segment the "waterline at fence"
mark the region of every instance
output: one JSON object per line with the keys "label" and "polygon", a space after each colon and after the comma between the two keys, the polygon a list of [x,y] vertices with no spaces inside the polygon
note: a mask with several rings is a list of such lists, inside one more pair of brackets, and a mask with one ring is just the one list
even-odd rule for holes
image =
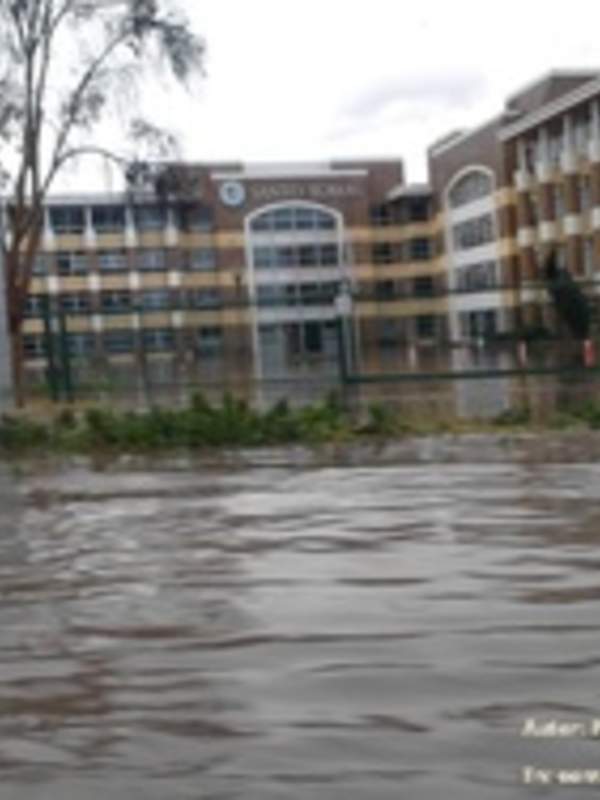
{"label": "waterline at fence", "polygon": [[[528,347],[526,362],[516,346],[492,345],[451,348],[435,347],[382,351],[368,355],[364,353],[352,364],[340,363],[338,358],[303,360],[291,359],[277,370],[263,375],[260,381],[237,373],[226,364],[214,359],[192,366],[179,366],[170,357],[157,357],[146,362],[143,371],[133,369],[130,364],[104,366],[94,370],[74,364],[73,387],[76,402],[87,404],[107,404],[121,408],[147,408],[153,406],[184,406],[194,394],[201,393],[211,402],[220,402],[226,392],[264,410],[282,399],[295,406],[317,402],[333,391],[338,393],[349,406],[359,410],[373,403],[385,403],[409,415],[415,414],[467,418],[493,416],[510,408],[527,406],[540,415],[568,405],[578,405],[596,397],[600,374],[597,369],[583,369],[580,345],[552,342]],[[47,389],[42,382],[30,388],[31,406],[47,397]]]}

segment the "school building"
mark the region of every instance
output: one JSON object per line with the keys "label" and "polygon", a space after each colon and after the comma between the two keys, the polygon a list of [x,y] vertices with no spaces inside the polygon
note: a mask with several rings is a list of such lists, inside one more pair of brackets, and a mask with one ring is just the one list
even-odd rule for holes
{"label": "school building", "polygon": [[161,190],[145,181],[134,183],[126,193],[51,198],[46,207],[42,247],[36,262],[24,329],[24,349],[30,376],[43,376],[48,357],[46,327],[62,316],[71,360],[94,374],[105,364],[127,376],[152,373],[168,380],[182,370],[192,380],[256,380],[336,371],[340,355],[339,318],[347,320],[356,369],[411,368],[416,352],[514,335],[541,325],[554,330],[557,323],[543,283],[542,264],[551,247],[595,303],[595,281],[600,252],[600,73],[559,71],[544,76],[509,97],[500,113],[474,130],[452,132],[428,148],[428,183],[406,183],[401,159],[375,159],[283,164],[214,163],[166,165],[164,175],[185,177]]}

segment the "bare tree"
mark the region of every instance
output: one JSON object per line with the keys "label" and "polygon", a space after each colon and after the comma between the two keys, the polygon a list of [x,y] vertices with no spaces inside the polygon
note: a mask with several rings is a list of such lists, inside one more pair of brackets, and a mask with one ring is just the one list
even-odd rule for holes
{"label": "bare tree", "polygon": [[174,136],[131,111],[139,107],[135,100],[150,76],[163,82],[171,79],[184,84],[202,68],[204,45],[173,0],[0,0],[0,175],[7,193],[6,236],[3,241],[14,381],[17,403],[23,403],[22,323],[35,260],[43,230],[43,205],[56,177],[70,161],[94,155],[124,163],[132,156],[99,143],[99,126],[107,119],[117,118],[126,127],[124,140],[130,142],[136,158],[140,152],[163,158],[174,148]]}

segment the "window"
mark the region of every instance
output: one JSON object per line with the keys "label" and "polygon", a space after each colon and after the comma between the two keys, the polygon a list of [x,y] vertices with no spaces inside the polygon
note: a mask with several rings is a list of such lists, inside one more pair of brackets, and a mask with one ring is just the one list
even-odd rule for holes
{"label": "window", "polygon": [[48,270],[48,266],[47,257],[43,254],[38,254],[35,258],[33,266],[32,273],[34,277],[42,277],[47,275]]}
{"label": "window", "polygon": [[418,339],[434,338],[436,333],[436,318],[432,315],[420,315],[416,317],[416,331]]}
{"label": "window", "polygon": [[372,253],[373,262],[376,264],[389,264],[394,262],[397,258],[397,252],[390,242],[384,242],[382,243],[378,243],[373,246]]}
{"label": "window", "polygon": [[590,120],[584,117],[582,117],[576,121],[574,127],[574,143],[576,152],[581,155],[587,155],[588,144],[590,140]]}
{"label": "window", "polygon": [[298,248],[290,246],[277,248],[275,252],[276,266],[285,267],[295,267],[299,266],[299,253]]}
{"label": "window", "polygon": [[251,224],[251,231],[258,232],[302,231],[313,230],[336,230],[336,217],[332,214],[319,209],[308,206],[287,206],[265,212],[254,218]]}
{"label": "window", "polygon": [[461,331],[463,335],[475,338],[494,336],[497,331],[497,316],[495,311],[491,309],[485,309],[469,312],[462,312],[460,316],[460,323]]}
{"label": "window", "polygon": [[474,291],[495,288],[497,283],[496,277],[497,269],[496,261],[486,261],[465,267],[457,271],[456,280],[456,288],[460,291]]}
{"label": "window", "polygon": [[125,250],[99,250],[97,254],[99,270],[107,272],[115,272],[128,270],[128,263],[127,254]]}
{"label": "window", "polygon": [[309,322],[304,325],[304,345],[306,353],[318,354],[323,351],[323,337],[322,324],[318,322]]}
{"label": "window", "polygon": [[88,313],[91,308],[90,294],[81,292],[83,293],[70,293],[61,295],[59,299],[59,305],[62,311],[68,314],[73,314]]}
{"label": "window", "polygon": [[536,226],[539,222],[540,217],[539,206],[539,201],[537,193],[533,192],[534,193],[528,193],[524,196],[526,207],[526,212],[529,225]]}
{"label": "window", "polygon": [[451,207],[456,208],[462,206],[491,194],[493,190],[492,179],[488,174],[481,171],[471,171],[458,180],[452,187],[449,193],[449,202]]}
{"label": "window", "polygon": [[87,274],[89,265],[87,253],[81,252],[58,252],[56,256],[57,270],[59,275],[64,277],[82,275]]}
{"label": "window", "polygon": [[253,257],[256,269],[276,267],[303,267],[338,266],[340,262],[338,248],[335,244],[294,245],[275,247],[255,247]]}
{"label": "window", "polygon": [[590,180],[589,176],[584,175],[579,177],[577,184],[579,200],[579,208],[581,212],[586,212],[590,210],[591,206],[591,193]]}
{"label": "window", "polygon": [[180,209],[179,216],[179,223],[182,230],[188,231],[208,232],[214,230],[214,213],[212,209],[202,205],[196,204],[194,205],[184,206]]}
{"label": "window", "polygon": [[291,208],[286,209],[279,209],[273,212],[272,225],[272,229],[279,231],[285,231],[295,229],[293,212]]}
{"label": "window", "polygon": [[206,355],[215,354],[221,350],[223,345],[223,332],[221,327],[211,326],[213,327],[202,327],[197,330],[195,339],[195,343],[198,351]]}
{"label": "window", "polygon": [[319,263],[323,266],[336,266],[339,264],[338,249],[336,245],[330,244],[326,245],[322,245],[318,250],[320,262]]}
{"label": "window", "polygon": [[275,250],[271,247],[255,247],[253,253],[253,260],[255,268],[268,268],[275,265]]}
{"label": "window", "polygon": [[427,221],[430,217],[430,203],[428,197],[404,197],[399,199],[392,203],[372,206],[370,209],[370,218],[371,224],[375,227],[379,227],[416,222]]}
{"label": "window", "polygon": [[400,338],[400,331],[399,320],[392,318],[383,318],[378,320],[377,329],[377,341],[380,346],[384,347],[388,347],[396,345]]}
{"label": "window", "polygon": [[108,314],[117,314],[130,313],[132,309],[132,296],[130,291],[106,291],[100,293],[100,304],[102,312]]}
{"label": "window", "polygon": [[593,275],[595,266],[594,263],[594,240],[590,237],[586,237],[584,240],[584,267],[585,275],[589,277]]}
{"label": "window", "polygon": [[92,216],[92,224],[97,233],[120,233],[124,231],[125,227],[125,207],[121,205],[101,205],[99,206],[92,206],[91,212]]}
{"label": "window", "polygon": [[147,329],[142,331],[142,346],[145,351],[156,352],[172,351],[175,346],[175,335],[173,329]]}
{"label": "window", "polygon": [[166,310],[170,309],[172,305],[171,300],[171,293],[169,289],[143,290],[139,295],[140,305],[143,310]]}
{"label": "window", "polygon": [[487,214],[461,223],[453,227],[453,239],[455,249],[459,250],[468,249],[486,244],[494,240],[493,220],[491,215]]}
{"label": "window", "polygon": [[413,283],[413,292],[416,297],[430,297],[434,295],[434,282],[432,276],[422,276],[415,279]]}
{"label": "window", "polygon": [[26,360],[27,359],[36,359],[45,357],[46,353],[46,346],[45,337],[42,335],[37,335],[27,334],[23,336],[23,347]]}
{"label": "window", "polygon": [[257,290],[257,299],[259,306],[270,306],[285,305],[286,287],[278,286],[259,286]]}
{"label": "window", "polygon": [[298,247],[298,262],[300,266],[305,266],[309,267],[318,265],[320,258],[320,252],[318,247],[314,245],[307,245]]}
{"label": "window", "polygon": [[370,218],[371,224],[375,227],[381,227],[390,225],[394,222],[391,207],[388,205],[375,205],[370,208]]}
{"label": "window", "polygon": [[314,283],[300,285],[299,290],[301,305],[305,306],[324,305],[328,305],[332,303],[339,291],[339,283],[334,282],[320,284]]}
{"label": "window", "polygon": [[554,184],[553,189],[553,202],[554,218],[557,220],[561,220],[565,213],[565,202],[564,189],[562,184]]}
{"label": "window", "polygon": [[385,280],[375,282],[375,297],[379,300],[390,300],[395,298],[395,285],[393,280]]}
{"label": "window", "polygon": [[409,256],[411,260],[428,260],[431,256],[431,241],[427,238],[417,238],[409,240]]}
{"label": "window", "polygon": [[297,208],[295,212],[295,228],[298,230],[314,230],[317,226],[317,218],[314,209],[306,208]]}
{"label": "window", "polygon": [[132,352],[134,349],[134,335],[132,331],[128,330],[114,330],[104,332],[103,339],[104,350],[110,354],[119,354]]}
{"label": "window", "polygon": [[147,249],[141,249],[136,252],[136,263],[139,270],[144,271],[163,271],[167,269],[166,252],[162,249]]}
{"label": "window", "polygon": [[29,295],[26,299],[24,314],[25,318],[43,317],[48,303],[48,297],[45,295]]}
{"label": "window", "polygon": [[257,297],[259,305],[264,306],[295,306],[299,304],[299,287],[295,285],[289,285],[285,286],[262,286],[258,288]]}
{"label": "window", "polygon": [[555,134],[548,139],[548,154],[550,163],[555,166],[559,165],[561,153],[563,148],[563,139],[561,134]]}
{"label": "window", "polygon": [[166,227],[167,219],[167,211],[164,206],[154,205],[140,205],[134,207],[134,218],[136,228],[140,231],[162,230]]}
{"label": "window", "polygon": [[430,214],[429,209],[430,205],[428,199],[424,198],[411,198],[407,200],[406,209],[406,221],[411,222],[415,222],[428,221]]}
{"label": "window", "polygon": [[187,257],[188,269],[198,271],[208,271],[213,270],[216,266],[216,253],[214,248],[198,248],[188,252]]}
{"label": "window", "polygon": [[537,139],[534,138],[525,140],[524,145],[524,160],[527,173],[533,174],[535,170],[535,165],[538,160],[538,148],[539,150]]}
{"label": "window", "polygon": [[85,228],[85,218],[83,206],[50,206],[49,213],[50,226],[55,234],[81,234]]}
{"label": "window", "polygon": [[335,219],[332,215],[325,213],[321,211],[315,211],[315,220],[316,228],[320,230],[332,230],[336,228],[336,223]]}
{"label": "window", "polygon": [[90,333],[69,333],[67,336],[67,345],[69,353],[72,357],[84,357],[94,353],[95,349],[95,336]]}
{"label": "window", "polygon": [[194,309],[211,308],[220,307],[221,303],[221,294],[219,289],[213,288],[204,288],[202,289],[196,289],[188,292],[187,296],[187,300],[190,308]]}

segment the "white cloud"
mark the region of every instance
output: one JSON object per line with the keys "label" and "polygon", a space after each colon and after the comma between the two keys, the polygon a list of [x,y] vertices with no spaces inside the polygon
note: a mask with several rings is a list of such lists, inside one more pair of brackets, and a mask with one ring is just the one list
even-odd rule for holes
{"label": "white cloud", "polygon": [[423,106],[437,107],[443,109],[450,107],[467,107],[482,97],[485,89],[485,80],[481,74],[467,72],[454,74],[450,73],[437,74],[424,72],[420,74],[411,74],[374,78],[370,84],[357,93],[342,112],[349,117],[363,117],[381,114],[391,106],[403,106],[408,112],[412,108],[419,108]]}

